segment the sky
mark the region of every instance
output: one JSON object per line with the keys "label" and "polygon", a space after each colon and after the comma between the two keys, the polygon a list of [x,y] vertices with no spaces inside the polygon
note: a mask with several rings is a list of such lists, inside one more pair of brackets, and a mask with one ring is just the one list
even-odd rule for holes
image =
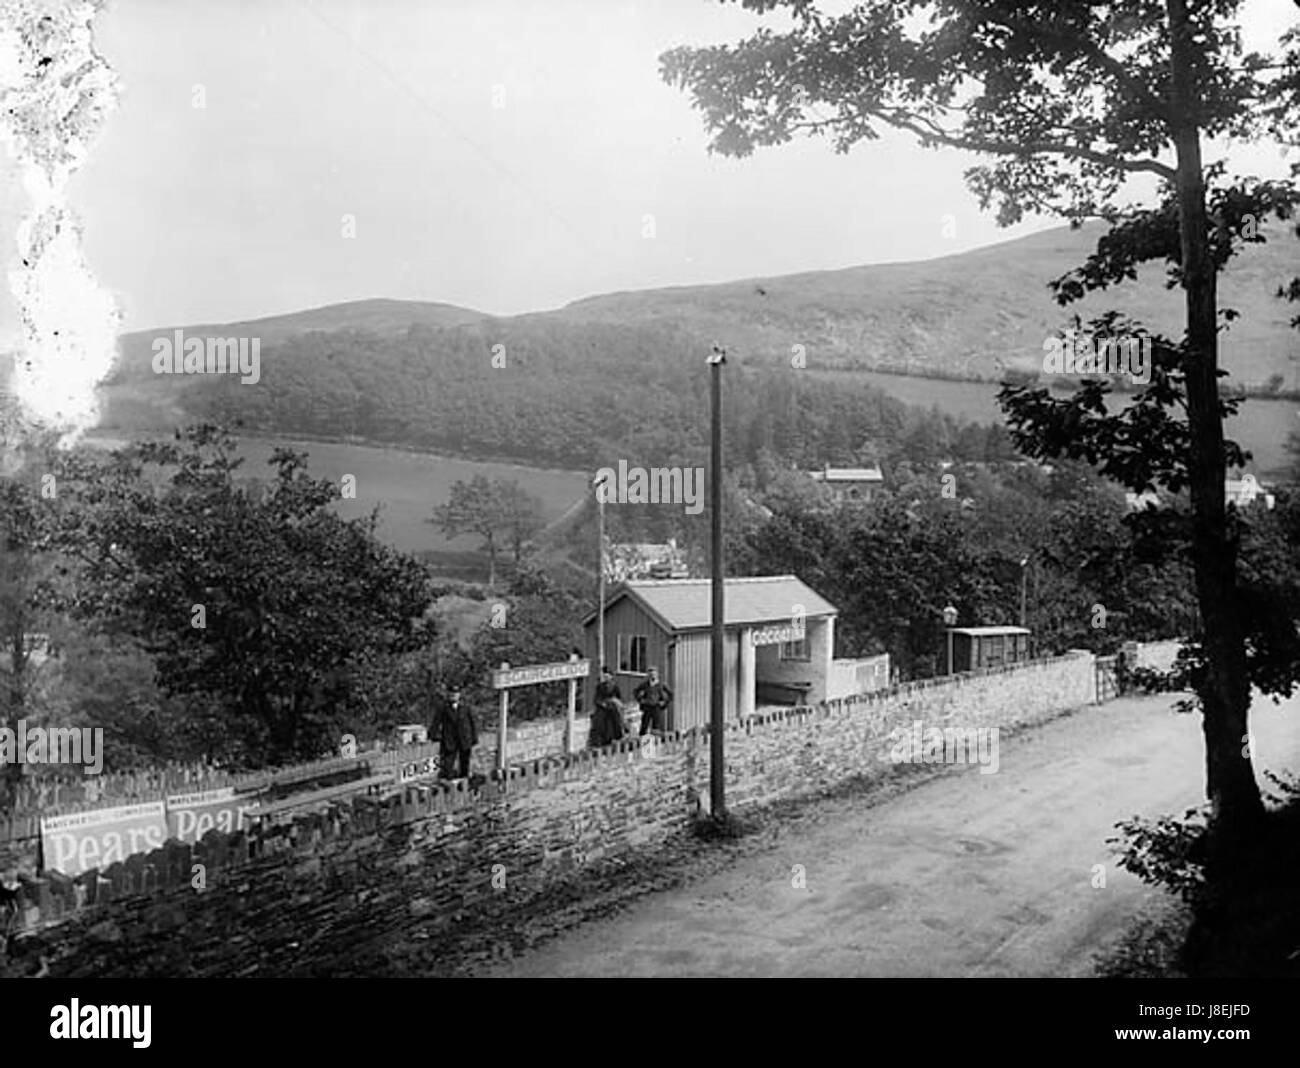
{"label": "sky", "polygon": [[[120,99],[69,187],[89,266],[118,302],[124,331],[185,323],[234,321],[372,296],[442,301],[503,315],[546,309],[601,292],[729,280],[945,255],[1060,224],[1048,218],[1001,231],[964,186],[961,175],[971,156],[921,150],[900,134],[837,156],[825,141],[800,141],[737,161],[707,155],[704,125],[684,94],[660,80],[657,56],[674,45],[736,42],[765,21],[729,3],[684,0],[115,0],[97,19],[95,42],[120,79]],[[1264,38],[1294,21],[1295,7],[1277,0],[1252,3],[1250,29]]]}

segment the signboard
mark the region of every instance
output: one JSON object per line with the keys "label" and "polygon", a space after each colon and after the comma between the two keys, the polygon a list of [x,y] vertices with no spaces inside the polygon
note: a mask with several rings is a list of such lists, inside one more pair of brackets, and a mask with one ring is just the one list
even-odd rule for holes
{"label": "signboard", "polygon": [[220,788],[207,791],[171,796],[166,799],[168,833],[171,837],[187,843],[197,843],[210,830],[231,833],[246,827],[248,814],[258,809],[258,800],[246,793],[240,794],[233,788]]}
{"label": "signboard", "polygon": [[755,646],[801,641],[806,637],[806,628],[801,624],[791,624],[775,625],[758,628],[751,631],[751,644]]}
{"label": "signboard", "polygon": [[73,877],[95,868],[103,869],[134,854],[162,847],[167,836],[167,826],[164,801],[157,801],[58,816],[40,818],[43,867]]}
{"label": "signboard", "polygon": [[492,683],[494,689],[502,689],[553,681],[588,677],[590,670],[590,660],[582,659],[548,664],[527,666],[517,668],[493,670]]}
{"label": "signboard", "polygon": [[432,775],[437,773],[439,765],[438,759],[430,755],[422,760],[403,764],[399,768],[399,782],[404,783]]}

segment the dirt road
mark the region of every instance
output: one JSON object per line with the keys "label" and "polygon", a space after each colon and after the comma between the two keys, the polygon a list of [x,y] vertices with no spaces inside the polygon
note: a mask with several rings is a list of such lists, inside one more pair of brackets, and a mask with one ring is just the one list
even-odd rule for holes
{"label": "dirt road", "polygon": [[[739,859],[725,870],[682,888],[648,895],[618,916],[590,923],[482,974],[533,976],[713,975],[1060,976],[1088,974],[1095,953],[1112,943],[1144,901],[1158,893],[1115,866],[1105,842],[1116,821],[1137,814],[1179,813],[1201,801],[1203,757],[1199,715],[1175,715],[1169,698],[1123,699],[1087,709],[1019,737],[1001,739],[999,772],[985,776],[974,767],[959,768],[875,807],[845,810],[828,822],[792,832],[772,852]],[[1278,706],[1260,699],[1252,712],[1257,767],[1300,771],[1300,698]]]}

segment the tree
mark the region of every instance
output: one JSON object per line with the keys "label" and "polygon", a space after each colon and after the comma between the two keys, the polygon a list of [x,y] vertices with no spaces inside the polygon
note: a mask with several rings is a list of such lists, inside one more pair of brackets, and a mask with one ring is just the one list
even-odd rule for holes
{"label": "tree", "polygon": [[374,517],[345,522],[327,507],[339,495],[335,484],[307,476],[305,455],[282,449],[274,451],[272,488],[253,496],[237,481],[233,439],[219,427],[203,426],[178,433],[176,443],[144,443],[106,455],[66,455],[58,474],[61,507],[53,544],[79,566],[63,608],[134,638],[153,659],[159,684],[168,695],[190,696],[202,721],[191,725],[197,734],[210,737],[210,713],[220,713],[222,751],[214,755],[249,766],[313,757],[335,749],[341,732],[358,728],[365,709],[356,666],[368,656],[420,651],[432,636],[422,621],[429,602],[427,574],[417,562],[377,542]]}
{"label": "tree", "polygon": [[495,587],[496,575],[496,554],[503,521],[502,508],[498,488],[483,475],[475,475],[469,481],[458,480],[452,485],[448,502],[435,507],[430,521],[451,538],[468,533],[476,534],[483,538],[483,545],[489,556],[489,587]]}
{"label": "tree", "polygon": [[[842,16],[824,16],[807,0],[743,0],[755,12],[786,8],[793,26],[785,33],[763,30],[734,47],[675,48],[660,59],[666,80],[690,91],[712,135],[711,150],[739,157],[802,133],[830,136],[841,153],[888,127],[911,134],[927,147],[951,147],[992,158],[965,173],[983,208],[996,203],[999,224],[1012,224],[1028,213],[1054,213],[1076,224],[1095,216],[1110,224],[1087,263],[1054,284],[1062,304],[1134,276],[1140,263],[1164,260],[1185,298],[1183,340],[1156,339],[1153,381],[1118,415],[1106,410],[1106,383],[1088,382],[1069,400],[1053,401],[1046,391],[1006,386],[1002,394],[1017,445],[1036,456],[1085,458],[1131,489],[1190,487],[1191,510],[1181,530],[1195,576],[1201,626],[1194,639],[1196,693],[1202,709],[1214,841],[1225,844],[1256,823],[1263,810],[1245,739],[1252,678],[1270,692],[1290,692],[1266,655],[1253,648],[1238,591],[1239,522],[1224,504],[1224,470],[1243,461],[1240,449],[1223,438],[1223,414],[1233,408],[1219,394],[1218,331],[1234,314],[1217,306],[1217,273],[1244,244],[1265,241],[1264,219],[1289,218],[1298,195],[1292,184],[1226,177],[1224,165],[1203,162],[1202,143],[1271,137],[1294,146],[1300,123],[1300,32],[1286,35],[1281,57],[1243,55],[1236,19],[1241,0],[1128,0],[1107,4],[1067,0],[864,1]],[[1119,207],[1133,176],[1154,177],[1161,190],[1156,208]],[[1140,325],[1112,316],[1092,326],[1132,331]]]}
{"label": "tree", "polygon": [[[7,461],[7,473],[0,475],[0,726],[12,726],[20,718],[43,720],[35,706],[40,682],[30,635],[47,631],[51,621],[50,594],[53,566],[47,543],[50,526],[52,485],[39,479],[40,459],[54,449],[55,435],[33,431],[26,436],[11,437],[9,431],[14,428],[0,413],[0,426],[5,434],[0,440],[0,456]],[[0,769],[0,793],[5,784],[15,782],[24,769],[15,763]]]}
{"label": "tree", "polygon": [[496,480],[494,485],[501,514],[501,521],[513,553],[516,570],[521,566],[523,548],[544,529],[543,505],[539,498],[528,493],[514,480]]}
{"label": "tree", "polygon": [[39,503],[28,485],[13,479],[0,479],[0,678],[0,711],[5,719],[16,719],[22,716],[27,703],[28,673],[31,652],[25,640],[38,613],[36,544],[39,537]]}
{"label": "tree", "polygon": [[[490,688],[490,674],[504,661],[516,666],[565,660],[582,642],[581,620],[590,606],[542,571],[526,565],[512,576],[505,598],[499,603],[502,610],[478,628],[466,652],[450,656],[444,670],[444,683],[459,685],[471,708],[491,710],[500,694]],[[567,683],[561,682],[520,688],[511,695],[510,714],[512,721],[557,716],[566,705]]]}
{"label": "tree", "polygon": [[1287,484],[1292,487],[1300,487],[1300,431],[1291,431],[1287,438],[1286,449],[1288,457],[1288,466],[1284,474],[1284,478]]}

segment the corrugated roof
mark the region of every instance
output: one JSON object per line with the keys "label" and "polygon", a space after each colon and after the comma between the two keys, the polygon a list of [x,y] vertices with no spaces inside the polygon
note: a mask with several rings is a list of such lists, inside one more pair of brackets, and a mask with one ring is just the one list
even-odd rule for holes
{"label": "corrugated roof", "polygon": [[883,481],[883,474],[879,466],[872,467],[846,468],[827,467],[821,470],[810,471],[809,474],[815,479],[823,481]]}
{"label": "corrugated roof", "polygon": [[[724,606],[727,626],[790,621],[797,605],[802,605],[806,619],[838,614],[837,609],[794,575],[726,579]],[[612,591],[606,605],[606,613],[622,596],[634,596],[668,630],[691,630],[711,626],[711,581],[707,579],[654,580],[633,581],[622,584]],[[584,626],[595,620],[596,612],[584,619]]]}
{"label": "corrugated roof", "polygon": [[978,627],[972,627],[952,628],[954,633],[976,636],[990,636],[1014,634],[1030,634],[1029,629],[1017,626],[982,626]]}

